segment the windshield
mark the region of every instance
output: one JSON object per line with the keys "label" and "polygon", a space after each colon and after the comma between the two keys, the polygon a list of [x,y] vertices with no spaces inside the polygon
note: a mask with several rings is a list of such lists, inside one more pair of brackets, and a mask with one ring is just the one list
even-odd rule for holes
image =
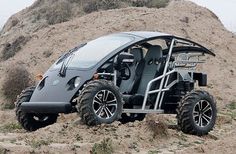
{"label": "windshield", "polygon": [[[89,42],[85,45],[77,50],[73,52],[73,56],[70,60],[67,67],[87,68],[94,66],[96,64],[106,56],[113,51],[126,44],[133,40],[133,37],[122,36],[118,35],[111,35],[109,36],[104,36]],[[61,64],[62,63],[57,63],[55,67],[54,65],[54,68],[59,68]]]}

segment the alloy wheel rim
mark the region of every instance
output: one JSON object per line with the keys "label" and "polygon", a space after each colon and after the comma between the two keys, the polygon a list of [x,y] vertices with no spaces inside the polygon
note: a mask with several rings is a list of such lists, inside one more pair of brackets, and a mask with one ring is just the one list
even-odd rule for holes
{"label": "alloy wheel rim", "polygon": [[44,122],[48,120],[50,118],[47,116],[35,115],[34,114],[33,119],[40,122]]}
{"label": "alloy wheel rim", "polygon": [[209,125],[211,123],[213,111],[212,113],[212,107],[210,103],[208,101],[204,100],[200,100],[200,101],[196,103],[193,109],[193,119],[196,125],[200,127],[205,127]]}
{"label": "alloy wheel rim", "polygon": [[102,90],[98,92],[97,92],[95,96],[94,95],[93,104],[93,108],[94,112],[99,118],[104,119],[108,119],[112,117],[113,117],[116,112],[117,108],[117,99],[114,93],[109,90]]}

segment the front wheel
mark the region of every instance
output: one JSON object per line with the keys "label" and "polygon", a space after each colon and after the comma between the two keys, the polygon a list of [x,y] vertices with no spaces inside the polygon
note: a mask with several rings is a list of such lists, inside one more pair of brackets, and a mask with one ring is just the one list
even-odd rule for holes
{"label": "front wheel", "polygon": [[78,110],[80,114],[82,121],[88,125],[97,125],[103,123],[111,123],[116,120],[118,120],[121,116],[123,106],[123,102],[122,97],[117,86],[115,86],[112,82],[104,80],[95,80],[90,82],[89,82],[81,92],[79,98]]}
{"label": "front wheel", "polygon": [[21,103],[25,102],[29,102],[35,88],[36,87],[30,87],[26,89],[22,91],[22,92],[18,98],[16,104],[16,116],[18,121],[25,130],[30,131],[34,131],[40,128],[45,127],[54,123],[57,121],[58,114],[42,114],[26,113],[23,111],[22,111],[20,107]]}
{"label": "front wheel", "polygon": [[181,101],[177,110],[177,117],[178,125],[183,132],[185,133],[202,136],[208,134],[208,132],[212,130],[215,124],[217,112],[216,105],[216,103],[212,95],[205,91],[197,90],[199,91],[193,91],[187,94]]}

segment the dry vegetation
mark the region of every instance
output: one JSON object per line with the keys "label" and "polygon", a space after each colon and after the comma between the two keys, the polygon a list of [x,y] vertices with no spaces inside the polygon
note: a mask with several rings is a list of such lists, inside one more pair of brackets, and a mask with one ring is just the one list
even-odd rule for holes
{"label": "dry vegetation", "polygon": [[112,143],[112,140],[110,138],[106,138],[102,140],[101,143],[95,143],[93,147],[92,146],[92,150],[91,153],[94,154],[112,154],[114,151]]}
{"label": "dry vegetation", "polygon": [[[5,25],[0,33],[5,34],[13,28],[25,27],[25,28],[29,26],[31,28],[27,31],[37,31],[40,29],[49,25],[52,25],[68,21],[76,17],[79,17],[92,12],[104,10],[124,8],[129,7],[138,7],[159,8],[166,7],[170,0],[54,0],[52,4],[45,0],[38,0],[27,10],[23,11],[24,13],[23,18],[19,17],[16,15],[11,17]],[[25,22],[30,22],[30,25],[24,25]]]}
{"label": "dry vegetation", "polygon": [[[56,0],[51,4],[45,0],[38,0],[24,13],[24,17],[21,19],[18,18],[17,15],[11,17],[0,32],[0,36],[7,33],[13,29],[25,29],[25,32],[30,31],[28,30],[35,32],[49,25],[52,25],[68,21],[76,17],[79,17],[84,15],[90,13],[97,11],[115,9],[130,7],[142,7],[157,8],[166,7],[169,2],[169,0],[121,0],[62,0]],[[31,38],[28,36],[21,35],[11,42],[5,42],[4,47],[1,52],[2,56],[1,55],[1,60],[6,60],[12,57],[21,50],[22,46],[24,46]],[[25,25],[24,22],[30,22]],[[24,34],[27,35],[29,34]]]}
{"label": "dry vegetation", "polygon": [[151,114],[146,117],[146,123],[147,129],[153,133],[153,137],[154,139],[159,138],[164,138],[168,137],[168,127],[167,123],[168,119],[161,116],[158,116],[156,119],[156,115],[153,115]]}
{"label": "dry vegetation", "polygon": [[17,52],[21,50],[22,46],[24,46],[27,42],[29,39],[29,37],[27,37],[20,35],[22,36],[20,36],[17,38],[11,43],[6,43],[2,51],[2,55],[1,58],[2,60],[6,60],[14,56]]}
{"label": "dry vegetation", "polygon": [[35,149],[36,148],[40,148],[42,146],[46,146],[50,145],[51,141],[50,139],[44,140],[40,139],[40,140],[33,139],[31,140],[26,140],[26,143],[30,145],[31,147]]}
{"label": "dry vegetation", "polygon": [[0,154],[6,154],[10,151],[4,148],[0,147]]}
{"label": "dry vegetation", "polygon": [[3,125],[0,126],[0,132],[6,133],[10,133],[8,132],[12,133],[18,131],[16,130],[21,130],[22,128],[20,124],[15,122],[10,122],[8,123],[7,123]]}
{"label": "dry vegetation", "polygon": [[57,3],[49,10],[48,11],[46,15],[46,19],[48,24],[50,25],[54,25],[55,24],[64,22],[70,20],[72,13],[69,3],[63,2],[61,3]]}
{"label": "dry vegetation", "polygon": [[9,69],[5,77],[5,79],[2,86],[2,90],[3,94],[8,102],[4,104],[4,108],[9,109],[11,109],[15,107],[14,104],[18,95],[22,92],[21,91],[27,87],[28,87],[33,84],[33,82],[31,78],[31,76],[27,70],[27,69],[20,65],[21,66],[16,66],[9,68]]}
{"label": "dry vegetation", "polygon": [[[127,7],[132,7],[130,6],[136,7],[140,7],[159,8],[164,7],[168,4],[169,0],[117,0],[70,0],[68,1],[58,0],[53,6],[47,9],[43,8],[44,9],[39,10],[39,12],[35,12],[36,17],[34,21],[35,22],[41,18],[42,17],[46,17],[47,22],[50,26],[51,25],[67,21],[76,16],[80,16],[84,14],[91,13],[97,11],[113,9],[117,9]],[[38,7],[39,5],[43,5],[42,2],[36,2],[33,7]],[[78,11],[75,11],[75,10],[77,6]],[[73,13],[76,12],[78,13]]]}

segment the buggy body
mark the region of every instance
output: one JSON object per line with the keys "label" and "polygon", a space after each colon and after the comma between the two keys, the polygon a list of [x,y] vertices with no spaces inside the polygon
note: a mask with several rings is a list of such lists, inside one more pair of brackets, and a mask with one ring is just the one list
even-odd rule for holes
{"label": "buggy body", "polygon": [[[187,133],[193,132],[193,134],[202,135],[208,133],[213,127],[215,122],[216,112],[214,99],[208,92],[199,90],[194,91],[197,82],[200,87],[207,86],[207,75],[196,71],[197,64],[204,63],[203,58],[206,54],[215,56],[215,54],[201,45],[193,41],[172,35],[156,32],[137,31],[135,32],[125,32],[107,35],[78,46],[70,50],[61,56],[48,70],[36,86],[28,90],[29,96],[23,99],[20,98],[17,102],[17,111],[18,120],[23,126],[20,113],[30,115],[33,117],[40,117],[42,124],[37,127],[25,126],[27,130],[35,130],[55,122],[58,113],[68,113],[79,112],[83,121],[89,125],[96,125],[102,123],[110,123],[119,119],[122,123],[138,120],[143,120],[146,113],[166,113],[177,114],[178,123],[183,131]],[[189,123],[191,123],[192,130],[189,131]],[[45,118],[52,119],[45,123]],[[184,111],[191,108],[191,111]],[[189,118],[186,123],[186,118]]]}

